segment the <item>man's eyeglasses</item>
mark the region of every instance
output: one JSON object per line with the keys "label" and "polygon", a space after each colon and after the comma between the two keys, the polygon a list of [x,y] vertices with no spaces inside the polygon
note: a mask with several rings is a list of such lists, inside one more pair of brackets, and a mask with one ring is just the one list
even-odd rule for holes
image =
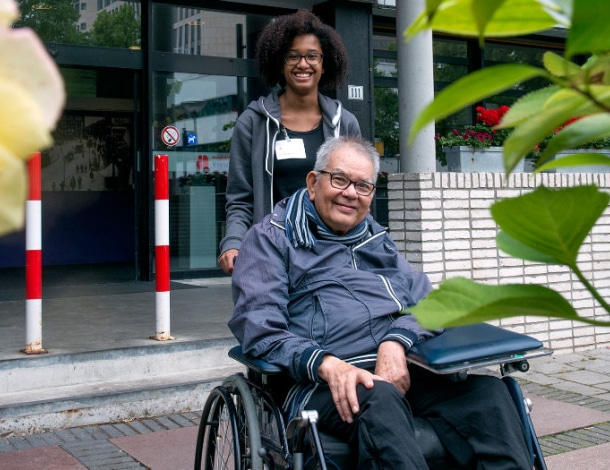
{"label": "man's eyeglasses", "polygon": [[351,185],[353,185],[357,193],[362,196],[368,196],[375,190],[376,186],[372,183],[365,181],[354,181],[348,178],[345,174],[341,173],[334,173],[323,170],[319,170],[317,173],[328,174],[330,178],[330,182],[331,186],[337,189],[343,190],[347,189]]}
{"label": "man's eyeglasses", "polygon": [[316,52],[311,52],[304,55],[299,54],[295,52],[290,52],[286,54],[284,59],[286,64],[292,66],[296,65],[300,62],[303,57],[306,61],[309,65],[316,65],[320,64],[323,58],[323,54]]}

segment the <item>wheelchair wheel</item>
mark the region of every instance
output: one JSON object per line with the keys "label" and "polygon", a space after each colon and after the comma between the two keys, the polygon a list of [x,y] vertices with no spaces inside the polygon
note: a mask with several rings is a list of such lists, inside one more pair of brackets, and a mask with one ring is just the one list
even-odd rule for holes
{"label": "wheelchair wheel", "polygon": [[263,470],[263,462],[257,451],[261,448],[259,426],[256,409],[248,386],[242,376],[231,376],[222,385],[212,390],[203,411],[198,433],[195,460],[195,470]]}
{"label": "wheelchair wheel", "polygon": [[528,447],[533,463],[534,470],[547,470],[546,464],[529,412],[526,407],[523,395],[520,387],[515,379],[509,375],[501,378],[507,387],[512,398],[516,406],[522,424]]}

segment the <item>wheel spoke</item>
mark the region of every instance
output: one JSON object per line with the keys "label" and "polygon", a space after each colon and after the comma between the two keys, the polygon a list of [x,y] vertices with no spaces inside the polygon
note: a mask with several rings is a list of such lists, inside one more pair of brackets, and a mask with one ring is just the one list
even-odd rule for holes
{"label": "wheel spoke", "polygon": [[197,454],[195,458],[196,470],[263,470],[263,463],[257,451],[261,446],[260,442],[259,419],[251,392],[250,387],[242,377],[236,376],[230,376],[222,385],[212,390],[203,410],[197,441]]}

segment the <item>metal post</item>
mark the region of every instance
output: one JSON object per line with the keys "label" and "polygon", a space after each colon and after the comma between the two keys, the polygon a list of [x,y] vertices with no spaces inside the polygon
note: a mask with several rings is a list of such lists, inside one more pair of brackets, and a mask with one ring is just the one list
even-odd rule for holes
{"label": "metal post", "polygon": [[48,352],[42,348],[42,261],[41,238],[41,156],[38,151],[27,162],[29,190],[26,205],[26,315],[26,327],[25,348],[21,351],[27,354],[42,354]]}
{"label": "metal post", "polygon": [[156,334],[150,338],[162,341],[173,339],[170,334],[170,270],[169,263],[170,259],[169,252],[169,192],[168,169],[168,155],[156,155],[154,161],[155,215],[155,236],[156,298]]}
{"label": "metal post", "polygon": [[402,34],[425,8],[425,0],[396,1],[399,107],[400,139],[400,166],[401,172],[408,173],[435,172],[436,166],[434,132],[434,124],[430,124],[423,129],[415,140],[412,146],[407,145],[408,135],[415,120],[422,109],[434,99],[432,32],[428,31],[421,32],[406,45]]}

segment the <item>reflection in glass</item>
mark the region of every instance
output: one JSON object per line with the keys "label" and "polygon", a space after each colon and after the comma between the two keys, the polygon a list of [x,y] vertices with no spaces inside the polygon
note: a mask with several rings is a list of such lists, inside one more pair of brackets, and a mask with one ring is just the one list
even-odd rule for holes
{"label": "reflection in glass", "polygon": [[[170,190],[170,254],[172,271],[216,268],[218,242],[223,235],[225,219],[224,206],[232,129],[238,116],[237,104],[240,100],[238,82],[242,78],[180,73],[155,74],[154,91],[153,154],[165,154],[169,156]],[[172,127],[177,129],[180,137],[176,145],[168,145],[163,133]]]}
{"label": "reflection in glass", "polygon": [[153,40],[153,50],[181,54],[233,58],[254,58],[255,43],[259,31],[271,20],[270,16],[247,14],[239,14],[222,11],[208,10],[175,6],[164,4],[153,4],[153,21],[155,33]]}
{"label": "reflection in glass", "polygon": [[[517,63],[535,65],[533,66],[542,67],[543,61],[543,54],[549,47],[548,45],[537,47],[533,45],[522,46],[517,44],[499,43],[490,42],[486,46],[484,50],[484,66],[489,67],[505,63]],[[549,82],[543,78],[538,77],[533,79],[523,82],[511,89],[503,92],[489,99],[485,100],[484,106],[494,108],[501,105],[510,105],[529,92],[543,88],[549,85]]]}
{"label": "reflection in glass", "polygon": [[[434,87],[437,92],[469,73],[468,44],[466,40],[454,39],[434,38],[433,45]],[[472,112],[470,108],[465,108],[443,120],[436,123],[436,133],[444,134],[451,128],[472,123]]]}
{"label": "reflection in glass", "polygon": [[140,48],[140,39],[141,7],[139,1],[119,1],[81,0],[77,2],[70,0],[44,0],[40,1],[24,0],[18,0],[21,15],[21,19],[15,23],[15,27],[29,27],[36,31],[43,42],[125,48]]}
{"label": "reflection in glass", "polygon": [[374,62],[374,75],[382,77],[397,77],[397,64],[396,55],[397,49],[395,36],[390,36],[382,34],[375,34],[373,37],[373,47],[375,51]]}
{"label": "reflection in glass", "polygon": [[396,157],[399,151],[399,121],[398,98],[398,88],[387,88],[375,87],[374,91],[375,103],[375,137],[380,155],[384,157]]}
{"label": "reflection in glass", "polygon": [[115,115],[76,114],[67,112],[63,115],[53,135],[55,145],[42,153],[42,182],[44,191],[121,191],[132,188],[133,144],[131,133],[133,127],[133,119],[131,115],[123,116]]}

